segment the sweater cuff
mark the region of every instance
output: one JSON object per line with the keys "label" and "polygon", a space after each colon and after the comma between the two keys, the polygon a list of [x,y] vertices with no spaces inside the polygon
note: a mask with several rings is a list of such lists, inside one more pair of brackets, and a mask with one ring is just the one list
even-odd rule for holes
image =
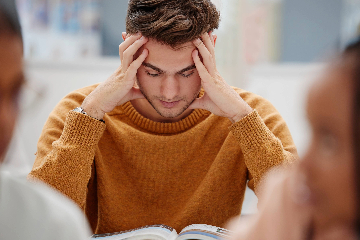
{"label": "sweater cuff", "polygon": [[75,112],[71,110],[67,115],[66,120],[64,126],[63,132],[59,140],[66,144],[70,144],[80,146],[88,146],[86,147],[97,145],[102,135],[106,128],[106,126],[103,122],[81,113]]}
{"label": "sweater cuff", "polygon": [[242,149],[246,151],[250,150],[250,148],[254,148],[260,147],[264,144],[269,143],[269,140],[273,140],[274,136],[268,128],[256,110],[255,110],[231,126],[230,129],[235,137],[241,145]]}

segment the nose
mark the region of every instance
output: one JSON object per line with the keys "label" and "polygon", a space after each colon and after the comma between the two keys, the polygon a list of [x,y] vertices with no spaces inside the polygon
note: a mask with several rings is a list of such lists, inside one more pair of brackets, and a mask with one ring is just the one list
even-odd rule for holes
{"label": "nose", "polygon": [[170,101],[171,101],[175,99],[179,92],[180,88],[178,80],[173,76],[165,76],[167,77],[163,79],[161,87],[161,93],[164,98],[166,98],[163,100]]}

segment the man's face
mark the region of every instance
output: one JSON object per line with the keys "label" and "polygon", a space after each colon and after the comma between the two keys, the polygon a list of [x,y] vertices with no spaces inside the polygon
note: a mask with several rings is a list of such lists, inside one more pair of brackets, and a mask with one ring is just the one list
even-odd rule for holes
{"label": "man's face", "polygon": [[187,115],[191,110],[187,108],[197,97],[201,88],[201,79],[195,67],[191,54],[195,47],[192,42],[187,43],[180,46],[176,50],[167,45],[162,44],[150,38],[149,41],[137,52],[141,53],[144,48],[148,49],[149,53],[142,65],[137,72],[137,83],[142,93],[155,110],[159,116],[158,120],[163,121],[178,121]]}
{"label": "man's face", "polygon": [[0,38],[0,109],[0,162],[1,162],[5,154],[6,149],[11,139],[13,129],[14,129],[18,111],[18,99],[20,90],[24,80],[22,60],[22,44],[19,37],[4,33]]}

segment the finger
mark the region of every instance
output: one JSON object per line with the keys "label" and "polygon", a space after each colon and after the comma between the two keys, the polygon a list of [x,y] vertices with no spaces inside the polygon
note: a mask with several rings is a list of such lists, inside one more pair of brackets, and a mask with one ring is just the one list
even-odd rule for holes
{"label": "finger", "polygon": [[123,52],[123,60],[121,64],[124,69],[127,69],[132,62],[133,62],[135,53],[148,41],[148,38],[145,38],[143,35],[141,38],[137,40]]}
{"label": "finger", "polygon": [[141,54],[137,59],[133,61],[127,69],[126,74],[128,79],[134,80],[135,79],[138,68],[142,65],[143,61],[145,60],[148,55],[148,50],[146,49],[144,49]]}
{"label": "finger", "polygon": [[211,32],[209,33],[204,33],[201,37],[202,40],[205,46],[213,57],[214,57],[214,46],[212,42],[210,37],[211,33]]}
{"label": "finger", "polygon": [[216,34],[212,34],[213,44],[215,49],[216,39],[217,41],[217,35]]}
{"label": "finger", "polygon": [[195,65],[200,77],[203,84],[207,82],[209,78],[210,80],[212,77],[208,70],[201,61],[198,52],[198,50],[194,50],[192,53],[192,55]]}
{"label": "finger", "polygon": [[209,32],[210,39],[213,46],[215,47],[214,36],[212,33],[212,32],[213,31]]}
{"label": "finger", "polygon": [[193,41],[193,43],[198,49],[203,59],[204,64],[208,70],[211,75],[214,75],[215,73],[214,69],[215,69],[213,57],[204,44],[200,39],[197,39]]}
{"label": "finger", "polygon": [[126,34],[125,39],[125,41],[119,45],[119,55],[122,62],[123,56],[123,52],[137,40],[141,38],[141,33],[136,33],[138,34],[127,36]]}

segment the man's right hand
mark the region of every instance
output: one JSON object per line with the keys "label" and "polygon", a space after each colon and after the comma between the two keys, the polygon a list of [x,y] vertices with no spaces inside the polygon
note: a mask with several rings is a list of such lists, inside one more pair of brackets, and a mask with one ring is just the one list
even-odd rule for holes
{"label": "man's right hand", "polygon": [[88,115],[97,119],[103,119],[104,114],[112,111],[115,107],[133,99],[144,98],[144,97],[138,88],[134,87],[137,71],[148,55],[148,50],[144,49],[140,55],[135,60],[134,57],[135,53],[149,40],[140,34],[127,36],[125,40],[119,47],[119,53],[121,61],[121,65],[106,81],[102,83],[92,92],[85,98],[81,106]]}

